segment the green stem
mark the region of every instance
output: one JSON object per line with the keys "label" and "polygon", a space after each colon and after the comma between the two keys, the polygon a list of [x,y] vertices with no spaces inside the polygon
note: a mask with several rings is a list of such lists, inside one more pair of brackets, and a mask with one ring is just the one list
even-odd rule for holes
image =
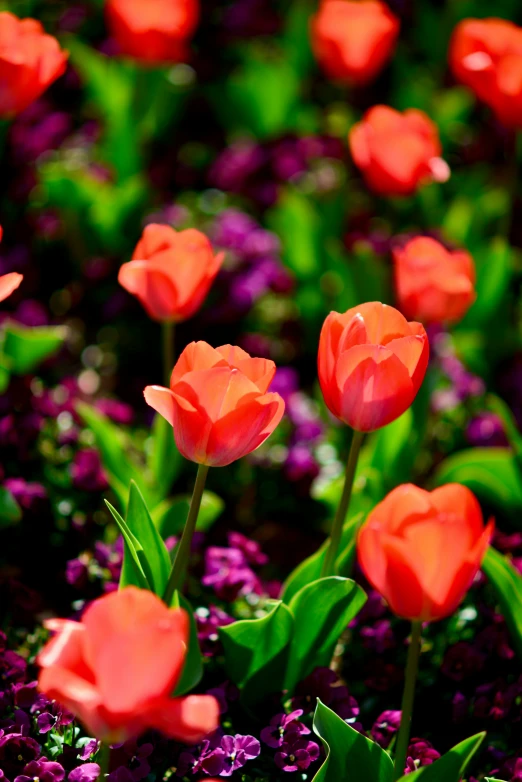
{"label": "green stem", "polygon": [[109,772],[110,750],[110,745],[104,742],[101,742],[97,758],[98,765],[100,766],[100,773],[98,777],[99,782],[103,782],[108,774]]}
{"label": "green stem", "polygon": [[421,638],[422,622],[413,620],[405,674],[405,682],[401,710],[401,722],[397,739],[394,768],[394,781],[403,776],[406,763],[409,740],[414,698],[421,644]]}
{"label": "green stem", "polygon": [[175,326],[174,322],[167,321],[162,324],[163,357],[163,368],[164,380],[166,387],[170,387],[170,377],[174,366],[175,346]]}
{"label": "green stem", "polygon": [[354,430],[345,473],[345,480],[341,498],[333,523],[331,531],[329,544],[322,567],[321,578],[323,578],[334,574],[334,568],[341,540],[343,527],[349,507],[359,453],[364,436],[364,433]]}
{"label": "green stem", "polygon": [[196,527],[197,520],[209,467],[205,465],[199,465],[189,511],[180,542],[176,550],[174,561],[164,594],[163,599],[166,604],[170,606],[175,590],[182,590],[185,578],[191,547],[192,540]]}

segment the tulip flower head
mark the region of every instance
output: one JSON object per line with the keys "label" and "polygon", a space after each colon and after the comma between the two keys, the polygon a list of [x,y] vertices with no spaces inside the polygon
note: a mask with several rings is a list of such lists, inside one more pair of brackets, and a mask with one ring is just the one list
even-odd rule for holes
{"label": "tulip flower head", "polygon": [[480,506],[474,495],[467,487],[457,484],[448,484],[429,492],[407,483],[396,488],[372,510],[358,533],[357,548],[359,562],[367,579],[384,596],[393,612],[407,620],[430,621],[447,617],[456,610],[476,576],[493,534],[494,524],[492,519],[485,528]]}
{"label": "tulip flower head", "polygon": [[65,72],[68,54],[61,49],[57,40],[46,33],[39,21],[30,18],[20,19],[11,13],[6,11],[0,13],[0,118],[9,118],[16,115],[25,109],[32,103],[60,76]]}
{"label": "tulip flower head", "polygon": [[318,13],[313,17],[311,25],[311,35],[312,47],[317,60],[328,76],[332,79],[355,84],[364,84],[374,79],[393,53],[400,27],[399,19],[394,15],[386,4],[377,0],[368,0],[364,3],[357,0],[322,0]]}
{"label": "tulip flower head", "polygon": [[349,145],[354,162],[361,171],[368,187],[378,194],[392,196],[405,196],[413,194],[423,185],[433,181],[444,182],[450,177],[450,169],[441,156],[442,151],[437,127],[424,112],[414,109],[409,109],[402,113],[387,106],[378,105],[366,112],[362,120],[353,126],[349,135]]}
{"label": "tulip flower head", "polygon": [[456,322],[461,320],[475,299],[475,269],[473,259],[467,251],[450,251],[437,241],[429,237],[416,237],[402,247],[392,250],[395,267],[395,282],[397,297],[400,309],[406,317],[420,320],[425,323]]}
{"label": "tulip flower head", "polygon": [[500,122],[510,127],[522,128],[522,28],[509,21],[497,18],[479,19],[470,18],[462,21],[456,26],[451,40],[449,58],[451,68],[456,78],[474,92],[477,98],[489,106],[496,114]]}
{"label": "tulip flower head", "polygon": [[425,375],[429,354],[429,343],[424,327],[417,322],[409,322],[394,308],[378,302],[370,302],[348,310],[343,314],[331,312],[325,320],[320,337],[318,357],[319,380],[325,403],[333,415],[358,431],[367,432],[383,427],[399,417],[412,404]]}
{"label": "tulip flower head", "polygon": [[136,247],[131,261],[120,268],[118,280],[127,291],[137,297],[151,318],[160,321],[178,322],[190,318],[202,305],[224,259],[223,252],[215,256],[210,242],[204,234],[194,229],[188,229],[179,232],[167,225],[150,224],[145,228],[141,239]]}
{"label": "tulip flower head", "polygon": [[227,345],[215,349],[204,342],[193,342],[187,346],[180,356],[171,375],[170,388],[149,385],[144,392],[146,402],[165,418],[172,426],[177,447],[185,458],[209,466],[225,466],[253,451],[263,443],[277,426],[284,412],[284,402],[278,393],[266,393],[277,369],[273,361],[251,357],[239,347]]}
{"label": "tulip flower head", "polygon": [[153,65],[182,62],[188,58],[187,42],[194,32],[199,19],[199,0],[106,0],[105,11],[108,26],[122,54],[141,62]]}
{"label": "tulip flower head", "polygon": [[171,697],[183,669],[187,648],[189,629],[188,616],[182,608],[170,609],[153,593],[132,586],[96,599],[86,610],[80,622],[56,619],[48,620],[45,626],[56,634],[38,655],[38,662],[41,668],[38,684],[40,691],[65,706],[83,722],[90,734],[108,743],[122,742],[148,729],[157,729],[182,742],[195,743],[219,725],[219,707],[214,697],[205,695],[195,695],[178,698]]}
{"label": "tulip flower head", "polygon": [[[8,298],[20,285],[23,279],[23,275],[15,272],[11,272],[0,276],[0,302]],[[0,225],[0,241],[2,240],[3,234],[3,230]]]}

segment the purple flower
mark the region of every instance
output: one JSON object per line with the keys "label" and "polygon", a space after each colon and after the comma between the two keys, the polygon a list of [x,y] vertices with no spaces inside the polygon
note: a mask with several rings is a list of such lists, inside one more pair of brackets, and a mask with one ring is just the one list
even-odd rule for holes
{"label": "purple flower", "polygon": [[261,750],[259,741],[252,736],[236,734],[235,736],[227,735],[223,736],[221,743],[221,747],[224,752],[223,764],[223,768],[218,776],[231,776],[234,771],[244,766],[246,762],[259,756]]}
{"label": "purple flower", "polygon": [[365,647],[374,653],[381,655],[387,650],[395,647],[395,641],[391,623],[388,619],[377,620],[372,626],[361,627],[360,633]]}
{"label": "purple flower", "polygon": [[314,479],[319,473],[319,466],[310,449],[305,444],[299,444],[291,447],[288,452],[285,462],[285,472],[290,481],[298,481],[304,478]]}
{"label": "purple flower", "polygon": [[236,532],[229,532],[228,537],[229,547],[237,549],[243,553],[248,563],[254,566],[263,566],[268,562],[268,558],[261,550],[259,543],[249,539],[240,533]]}
{"label": "purple flower", "polygon": [[26,765],[32,761],[37,759],[40,753],[40,746],[33,738],[19,734],[14,734],[1,735],[4,731],[0,731],[0,767],[9,778],[13,778],[23,771]]}
{"label": "purple flower", "polygon": [[190,772],[194,774],[202,771],[211,776],[219,775],[223,769],[224,765],[225,752],[220,746],[221,737],[218,730],[209,739],[205,740],[195,749],[188,751],[184,751],[179,755],[176,772],[177,776],[185,776]]}
{"label": "purple flower", "polygon": [[298,684],[292,703],[293,708],[299,708],[308,713],[314,710],[318,699],[334,711],[343,719],[357,729],[356,719],[359,713],[359,707],[356,700],[350,695],[348,689],[344,686],[339,684],[339,680],[335,672],[326,667],[318,667],[307,677]]}
{"label": "purple flower", "polygon": [[71,474],[74,487],[80,490],[90,492],[103,491],[108,485],[107,478],[102,466],[99,454],[97,450],[93,448],[88,448],[78,451],[75,455],[71,467]]}
{"label": "purple flower", "polygon": [[277,766],[284,771],[288,772],[301,771],[305,770],[309,767],[311,763],[318,759],[320,753],[319,747],[315,742],[304,739],[296,738],[290,743],[284,743],[279,752],[277,752],[274,759]]}
{"label": "purple flower", "polygon": [[91,739],[84,745],[82,750],[79,756],[81,760],[88,760],[94,753],[98,751],[99,747],[99,742],[95,739]]}
{"label": "purple flower", "polygon": [[209,547],[205,553],[205,572],[201,582],[206,586],[212,587],[219,598],[231,602],[244,592],[261,592],[261,585],[257,576],[247,565],[243,553],[236,549],[217,547]]}
{"label": "purple flower", "polygon": [[71,782],[95,782],[98,780],[101,770],[100,766],[96,763],[87,763],[82,765],[81,765],[71,771],[68,776],[68,780]]}
{"label": "purple flower", "polygon": [[57,762],[48,761],[44,756],[38,760],[34,760],[30,762],[25,766],[23,774],[16,777],[14,782],[34,782],[38,779],[38,782],[62,782],[65,777],[65,772],[63,767]]}
{"label": "purple flower", "polygon": [[399,729],[401,720],[401,710],[387,710],[382,713],[375,722],[371,730],[372,738],[385,749],[390,745],[392,739]]}
{"label": "purple flower", "polygon": [[22,508],[29,510],[34,510],[38,503],[47,498],[47,493],[45,488],[39,483],[31,483],[27,482],[22,478],[10,478],[5,481],[4,485],[11,493]]}
{"label": "purple flower", "polygon": [[54,728],[64,726],[71,724],[74,719],[74,715],[54,700],[49,700],[45,695],[40,694],[31,708],[31,713],[37,715],[37,729],[40,734],[46,734]]}
{"label": "purple flower", "polygon": [[[139,782],[147,777],[151,770],[148,759],[154,750],[154,746],[150,743],[146,743],[138,744],[137,739],[130,739],[119,746],[113,748],[111,755],[111,765],[120,765],[129,771],[131,782]],[[123,777],[116,782],[124,782]]]}
{"label": "purple flower", "polygon": [[270,721],[269,726],[262,729],[260,736],[262,741],[272,748],[276,748],[280,747],[287,741],[286,736],[287,732],[293,735],[307,735],[311,731],[302,723],[298,719],[303,713],[303,709],[299,709],[288,714],[282,713],[274,716]]}
{"label": "purple flower", "polygon": [[89,576],[89,567],[88,569],[89,559],[87,555],[83,554],[78,558],[70,560],[66,563],[66,569],[65,576],[67,583],[79,590],[83,589],[87,584]]}
{"label": "purple flower", "polygon": [[408,750],[406,765],[404,772],[405,776],[415,771],[420,767],[430,765],[441,757],[439,752],[433,748],[432,744],[426,740],[413,738],[411,741]]}
{"label": "purple flower", "polygon": [[127,425],[133,422],[134,416],[134,412],[132,407],[125,403],[115,399],[103,398],[105,399],[99,399],[94,403],[95,408],[116,423]]}
{"label": "purple flower", "polygon": [[264,153],[258,145],[249,141],[240,141],[226,148],[216,159],[209,172],[209,181],[221,190],[233,192],[241,192],[249,176],[257,171],[264,162]]}
{"label": "purple flower", "polygon": [[496,414],[490,413],[482,413],[471,420],[466,431],[466,438],[471,445],[479,447],[486,447],[507,446],[508,442],[502,422]]}
{"label": "purple flower", "polygon": [[219,641],[219,637],[217,631],[219,627],[231,624],[235,620],[215,605],[210,605],[208,609],[204,608],[198,608],[195,613],[199,641],[203,654],[208,657],[212,656],[217,652]]}

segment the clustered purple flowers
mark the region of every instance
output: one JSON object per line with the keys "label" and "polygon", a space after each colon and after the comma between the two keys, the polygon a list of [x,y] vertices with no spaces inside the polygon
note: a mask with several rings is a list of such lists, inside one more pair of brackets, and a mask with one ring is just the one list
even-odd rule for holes
{"label": "clustered purple flowers", "polygon": [[220,599],[230,602],[234,601],[238,596],[250,593],[262,594],[263,590],[262,582],[253,569],[266,564],[267,558],[256,542],[249,540],[239,533],[230,532],[228,536],[229,547],[208,546],[205,553],[205,571],[201,582],[206,586],[211,587]]}
{"label": "clustered purple flowers", "polygon": [[291,772],[299,770],[303,771],[307,769],[311,763],[319,758],[320,752],[318,744],[304,737],[310,735],[310,729],[298,720],[303,714],[302,708],[287,714],[283,713],[274,716],[270,721],[270,725],[261,731],[261,740],[272,748],[277,749],[274,759],[277,766],[284,771]]}
{"label": "clustered purple flowers", "polygon": [[251,735],[222,735],[222,731],[218,731],[208,739],[204,741],[195,749],[191,751],[185,751],[180,754],[176,773],[180,776],[184,776],[189,773],[194,774],[201,772],[210,776],[219,776],[226,777],[231,776],[233,772],[241,768],[249,761],[258,757],[261,750],[259,741]]}

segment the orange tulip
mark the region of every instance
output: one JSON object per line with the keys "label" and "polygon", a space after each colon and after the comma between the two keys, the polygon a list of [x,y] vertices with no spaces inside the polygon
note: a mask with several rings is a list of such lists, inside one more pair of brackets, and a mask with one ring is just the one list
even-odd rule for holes
{"label": "orange tulip", "polygon": [[132,261],[123,265],[119,270],[118,280],[125,289],[138,298],[151,318],[160,321],[179,322],[191,317],[202,305],[211,285],[219,270],[224,258],[223,252],[215,256],[210,242],[204,234],[194,229],[188,229],[179,232],[167,225],[150,224],[144,229],[142,237],[135,249]]}
{"label": "orange tulip", "polygon": [[385,3],[374,0],[363,2],[347,0],[322,0],[318,13],[313,17],[311,25],[311,35],[312,47],[316,58],[328,76],[332,79],[359,84],[364,84],[375,78],[393,52],[401,23]]}
{"label": "orange tulip", "polygon": [[319,380],[325,402],[332,414],[359,432],[367,432],[383,427],[399,417],[412,404],[425,375],[429,354],[429,344],[424,327],[420,323],[408,322],[395,308],[372,301],[353,308],[342,314],[331,312],[325,320],[320,337],[318,357]]}
{"label": "orange tulip", "polygon": [[404,618],[419,621],[429,621],[444,618],[454,612],[475,578],[492,537],[495,523],[491,520],[484,528],[482,513],[478,502],[470,489],[458,484],[448,484],[430,493],[411,484],[406,484],[396,488],[372,510],[358,533],[357,548],[359,562],[368,580],[384,596],[393,612]]}
{"label": "orange tulip", "polygon": [[209,466],[225,466],[253,451],[267,439],[281,419],[284,411],[284,402],[277,393],[266,393],[277,368],[272,361],[253,357],[238,347],[227,345],[215,349],[204,342],[193,342],[187,346],[178,359],[171,376],[170,389],[149,385],[144,392],[146,402],[165,418],[173,427],[177,447],[185,458]]}
{"label": "orange tulip", "polygon": [[362,120],[353,126],[349,135],[349,143],[352,156],[355,163],[361,171],[368,186],[379,195],[404,196],[412,194],[421,186],[432,181],[444,182],[449,178],[450,172],[448,165],[441,157],[441,148],[437,127],[424,112],[411,108],[402,113],[386,106],[378,105],[367,111]]}
{"label": "orange tulip", "polygon": [[185,659],[189,629],[188,616],[183,609],[170,609],[153,593],[132,586],[100,598],[89,605],[80,622],[58,619],[48,620],[45,627],[57,633],[39,654],[38,662],[41,667],[38,686],[50,699],[56,700],[78,716],[92,735],[108,743],[122,742],[150,728],[155,728],[178,740],[189,743],[197,742],[219,726],[219,708],[215,698],[201,694],[172,699],[172,693],[180,677]]}
{"label": "orange tulip", "polygon": [[522,127],[522,28],[509,21],[497,18],[481,19],[464,19],[456,26],[451,40],[449,58],[451,68],[457,79],[471,89],[479,99],[491,107],[501,122],[510,127]]}
{"label": "orange tulip", "polygon": [[0,12],[0,118],[8,118],[21,112],[37,99],[65,71],[68,54],[62,51],[56,38],[46,34],[40,22],[29,18],[21,20],[10,12]]}
{"label": "orange tulip", "polygon": [[175,63],[187,60],[187,41],[195,31],[199,18],[199,0],[106,0],[105,10],[108,26],[122,53],[138,61],[150,64]]}
{"label": "orange tulip", "polygon": [[475,271],[473,259],[467,251],[450,251],[437,241],[428,237],[416,237],[408,242],[404,247],[395,249],[393,255],[395,266],[395,282],[398,301],[401,310],[406,317],[431,323],[438,322],[456,322],[462,318],[476,298],[474,287],[475,279]]}

